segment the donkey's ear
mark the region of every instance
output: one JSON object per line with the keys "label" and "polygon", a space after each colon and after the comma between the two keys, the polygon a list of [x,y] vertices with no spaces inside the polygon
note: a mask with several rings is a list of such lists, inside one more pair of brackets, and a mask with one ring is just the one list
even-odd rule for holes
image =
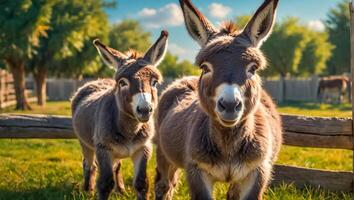
{"label": "donkey's ear", "polygon": [[161,33],[160,37],[157,40],[149,49],[145,54],[144,56],[144,60],[147,61],[152,64],[152,65],[157,66],[160,64],[164,57],[166,53],[168,44],[168,32],[164,30]]}
{"label": "donkey's ear", "polygon": [[182,9],[185,21],[185,24],[188,31],[192,38],[195,40],[202,46],[206,45],[211,36],[217,33],[217,29],[210,23],[204,15],[200,13],[200,11],[189,1],[191,0],[180,0],[180,4]]}
{"label": "donkey's ear", "polygon": [[97,49],[101,58],[105,64],[114,69],[119,69],[117,68],[121,67],[124,62],[128,57],[124,54],[112,48],[108,47],[100,42],[97,38],[93,42],[94,45]]}
{"label": "donkey's ear", "polygon": [[256,12],[252,18],[246,26],[242,34],[242,37],[246,37],[246,38],[251,44],[251,46],[256,47],[260,47],[270,34],[273,26],[275,17],[276,9],[278,4],[278,0],[265,0],[265,1],[261,6]]}

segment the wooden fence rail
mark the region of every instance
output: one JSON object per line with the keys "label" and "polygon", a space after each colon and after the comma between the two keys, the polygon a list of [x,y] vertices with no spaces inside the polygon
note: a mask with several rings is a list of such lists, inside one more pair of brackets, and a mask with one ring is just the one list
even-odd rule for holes
{"label": "wooden fence rail", "polygon": [[[352,128],[351,119],[327,118],[318,118],[297,116],[283,115],[284,139],[284,144],[287,145],[305,147],[326,148],[347,149],[352,150],[353,148],[351,129]],[[71,119],[70,117],[58,116],[34,115],[0,115],[0,138],[31,138],[66,139],[75,138],[72,128]]]}
{"label": "wooden fence rail", "polygon": [[[294,146],[347,149],[353,149],[352,137],[351,133],[352,125],[352,119],[326,118],[318,118],[297,116],[283,115],[284,138],[285,138],[284,144]],[[5,114],[0,116],[0,138],[27,139],[35,138],[50,139],[71,139],[76,138],[73,132],[71,118],[63,116],[31,115],[21,115]],[[310,185],[336,191],[352,191],[352,186],[353,182],[352,178],[353,172],[345,172],[329,171],[296,167],[291,166],[277,165],[275,168],[275,178],[273,184],[288,183],[293,183],[300,188],[306,185]]]}

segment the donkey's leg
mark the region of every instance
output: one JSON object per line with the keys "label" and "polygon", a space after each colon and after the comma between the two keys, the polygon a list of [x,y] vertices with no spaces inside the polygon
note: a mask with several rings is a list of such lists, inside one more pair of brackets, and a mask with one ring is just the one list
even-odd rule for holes
{"label": "donkey's leg", "polygon": [[213,181],[211,177],[209,176],[204,172],[197,168],[195,164],[188,164],[186,169],[187,179],[192,200],[212,200]]}
{"label": "donkey's leg", "polygon": [[137,194],[137,199],[140,200],[144,200],[149,199],[149,185],[148,178],[146,173],[147,167],[147,163],[149,159],[151,156],[152,150],[152,146],[150,145],[151,146],[146,146],[140,150],[135,153],[132,158],[134,163],[134,177],[133,184]]}
{"label": "donkey's leg", "polygon": [[172,200],[174,189],[178,182],[179,175],[177,171],[177,168],[170,164],[165,157],[158,147],[157,148],[156,155],[157,163],[155,181],[155,199],[158,200]]}
{"label": "donkey's leg", "polygon": [[[255,185],[256,184],[257,176],[257,172],[252,172],[252,173],[248,175],[245,179],[237,183],[235,183],[231,184],[228,190],[227,195],[227,200],[243,200],[247,198],[249,196],[250,192]],[[258,198],[254,199],[255,200]]]}
{"label": "donkey's leg", "polygon": [[[229,189],[227,193],[227,200],[262,200],[263,198],[263,194],[268,184],[270,177],[271,171],[268,169],[262,168],[264,169],[256,170],[248,175],[245,179],[240,182],[236,184],[232,184]],[[264,170],[269,170],[267,171]]]}
{"label": "donkey's leg", "polygon": [[114,178],[112,164],[111,152],[107,149],[100,145],[96,147],[96,155],[98,164],[99,172],[99,177],[97,181],[98,197],[99,200],[107,200],[114,186]]}
{"label": "donkey's leg", "polygon": [[94,163],[94,159],[95,155],[94,154],[94,150],[91,149],[81,142],[80,143],[82,150],[84,159],[83,160],[83,173],[84,179],[83,190],[86,191],[93,191],[94,189],[95,183],[96,167]]}
{"label": "donkey's leg", "polygon": [[168,175],[170,188],[166,196],[166,200],[172,200],[173,198],[173,194],[178,183],[179,177],[179,172],[177,168],[172,166],[171,165]]}
{"label": "donkey's leg", "polygon": [[120,170],[121,166],[121,162],[120,160],[116,162],[115,163],[113,167],[114,172],[115,186],[115,191],[122,194],[125,192],[125,189],[123,176]]}

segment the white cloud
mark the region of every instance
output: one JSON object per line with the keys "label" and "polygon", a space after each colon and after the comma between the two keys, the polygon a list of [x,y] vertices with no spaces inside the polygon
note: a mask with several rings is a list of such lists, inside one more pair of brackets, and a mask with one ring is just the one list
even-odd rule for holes
{"label": "white cloud", "polygon": [[142,9],[138,14],[139,18],[143,23],[141,23],[145,26],[149,28],[158,28],[170,26],[179,26],[183,24],[184,23],[183,14],[180,8],[177,4],[173,3],[171,3],[157,9],[147,8]]}
{"label": "white cloud", "polygon": [[174,43],[171,43],[169,46],[169,48],[170,52],[174,52],[173,53],[178,55],[183,54],[187,53],[186,52],[186,50],[178,45]]}
{"label": "white cloud", "polygon": [[157,12],[155,9],[147,8],[143,8],[138,14],[139,17],[146,17],[156,15],[156,11]]}
{"label": "white cloud", "polygon": [[188,60],[192,62],[193,62],[194,58],[195,54],[196,56],[197,51],[193,51],[192,49],[186,49],[182,47],[177,44],[173,43],[170,43],[168,48],[171,53],[178,56],[179,60]]}
{"label": "white cloud", "polygon": [[232,10],[231,8],[219,3],[211,3],[208,7],[210,15],[213,17],[220,19],[222,19],[226,17]]}
{"label": "white cloud", "polygon": [[325,26],[322,21],[318,20],[312,20],[308,22],[307,25],[309,28],[315,31],[316,31],[320,32],[325,30]]}

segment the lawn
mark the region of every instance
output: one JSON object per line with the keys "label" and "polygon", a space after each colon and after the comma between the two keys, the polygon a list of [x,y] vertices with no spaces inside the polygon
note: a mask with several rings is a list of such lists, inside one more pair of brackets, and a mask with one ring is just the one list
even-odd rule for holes
{"label": "lawn", "polygon": [[[81,162],[82,158],[80,148],[76,140],[15,140],[5,139],[0,141],[0,186],[0,199],[13,199],[17,200],[24,199],[90,199],[89,196],[81,192],[80,185],[82,182],[82,175]],[[279,157],[278,163],[283,164],[288,164],[313,168],[329,169],[336,170],[352,170],[352,155],[351,151],[302,148],[284,146]],[[284,185],[280,187],[273,187],[268,190],[265,199],[288,200],[328,200],[332,199],[337,200],[348,200],[352,198],[351,194],[343,193],[332,193],[327,191],[311,188],[300,190],[291,185]],[[279,112],[292,114],[333,117],[331,116],[350,117],[351,113],[351,105],[318,105],[311,103],[302,103],[290,102],[279,106]],[[70,115],[70,106],[68,102],[49,102],[45,109],[33,105],[33,110],[25,113],[40,114],[55,114]],[[127,192],[124,196],[114,195],[112,199],[135,199],[134,193],[131,185],[133,168],[130,161],[126,160],[123,164],[123,173],[125,177],[125,182],[127,186]],[[182,179],[174,198],[178,200],[188,199],[188,190],[184,179]],[[216,199],[224,199],[226,191],[225,185],[221,184],[217,184],[214,194]],[[148,171],[151,184],[153,180],[155,162],[153,157],[149,164]],[[3,113],[15,112],[10,108],[3,111]]]}

